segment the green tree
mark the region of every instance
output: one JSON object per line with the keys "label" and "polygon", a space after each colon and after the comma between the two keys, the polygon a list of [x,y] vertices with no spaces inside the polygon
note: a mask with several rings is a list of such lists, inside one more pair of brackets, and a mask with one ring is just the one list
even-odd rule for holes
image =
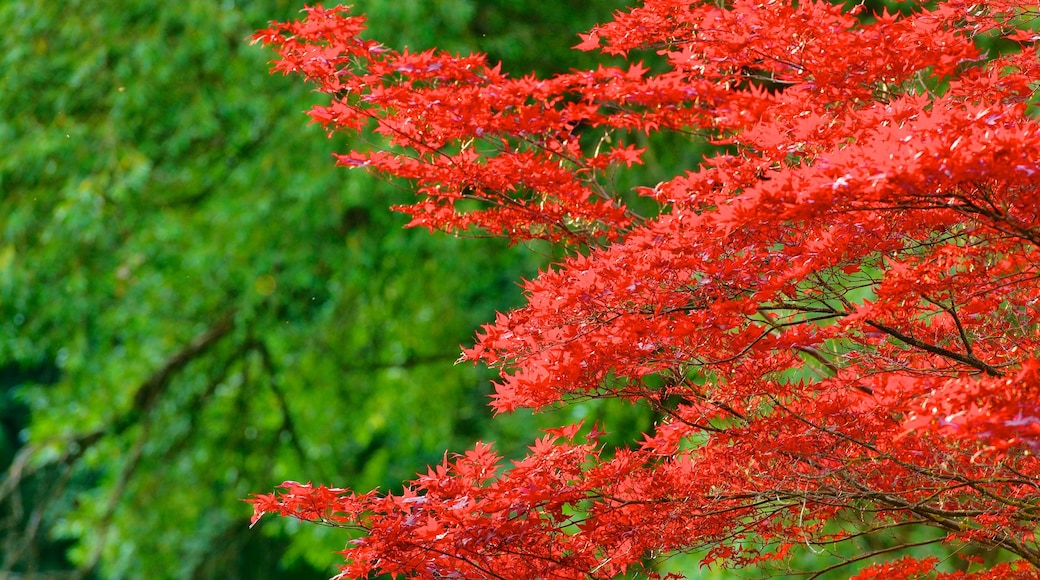
{"label": "green tree", "polygon": [[[0,461],[0,574],[75,570],[81,577],[292,577],[325,573],[344,538],[313,526],[286,535],[285,525],[264,526],[263,534],[247,533],[246,494],[289,478],[320,478],[365,487],[394,485],[440,457],[442,450],[494,435],[486,421],[487,376],[482,370],[451,364],[478,324],[520,300],[515,280],[532,275],[545,253],[403,231],[405,219],[384,210],[411,197],[409,191],[330,167],[329,153],[351,148],[342,138],[322,139],[319,127],[300,129],[301,112],[318,99],[288,79],[265,76],[269,55],[245,39],[268,20],[294,17],[297,2],[117,1],[48,3],[15,0],[0,5],[0,19],[10,24],[0,40],[0,139],[7,146],[0,165]],[[541,52],[524,49],[544,37],[574,34],[610,8],[611,2],[483,2],[459,0],[429,3],[366,2],[375,34],[401,45],[490,50],[494,59],[534,53],[532,59],[511,61],[519,69],[559,70],[575,63],[569,51]],[[534,419],[518,417],[497,430],[527,430]]]}

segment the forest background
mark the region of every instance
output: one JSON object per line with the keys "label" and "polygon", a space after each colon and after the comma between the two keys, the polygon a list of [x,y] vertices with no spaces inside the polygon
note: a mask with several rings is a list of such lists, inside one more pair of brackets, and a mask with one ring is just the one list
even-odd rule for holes
{"label": "forest background", "polygon": [[[481,438],[519,446],[552,418],[527,415],[490,423],[488,371],[453,363],[480,323],[520,302],[519,279],[533,276],[552,251],[546,247],[515,247],[493,240],[462,240],[401,229],[407,219],[386,209],[412,197],[405,187],[333,167],[331,153],[352,148],[344,137],[326,138],[302,114],[320,97],[296,81],[267,74],[272,54],[247,39],[270,21],[296,18],[302,5],[294,0],[161,2],[153,0],[43,2],[15,0],[0,4],[0,21],[8,23],[0,44],[0,308],[0,578],[320,578],[330,576],[346,539],[341,532],[284,520],[249,531],[247,495],[289,479],[318,478],[364,488],[392,489],[452,448],[465,448]],[[620,4],[604,0],[559,2],[450,0],[419,2],[366,0],[356,6],[371,17],[372,33],[394,45],[486,52],[512,70],[548,73],[581,65],[582,54],[566,48],[576,36]],[[639,409],[625,409],[635,433],[649,420]],[[606,412],[589,405],[570,413]]]}

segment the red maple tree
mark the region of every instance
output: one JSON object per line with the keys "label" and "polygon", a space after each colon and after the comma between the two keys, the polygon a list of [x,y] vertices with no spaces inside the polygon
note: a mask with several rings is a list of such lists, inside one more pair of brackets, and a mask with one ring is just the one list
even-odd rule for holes
{"label": "red maple tree", "polygon": [[[345,9],[307,8],[304,21],[274,24],[254,37],[277,50],[276,72],[301,74],[334,98],[309,114],[330,131],[375,130],[387,146],[340,155],[337,163],[414,181],[418,201],[398,209],[429,230],[551,240],[571,248],[569,256],[524,285],[527,304],[485,326],[461,360],[485,363],[501,371],[492,405],[496,413],[608,397],[652,406],[662,419],[639,442],[606,451],[593,430],[574,425],[551,430],[508,466],[486,443],[446,460],[393,496],[287,482],[276,493],[253,496],[254,521],[269,512],[362,531],[344,550],[343,579],[385,574],[422,578],[609,578],[628,573],[653,574],[656,556],[706,549],[702,563],[731,568],[770,562],[782,569],[794,548],[826,549],[906,525],[934,526],[945,543],[1005,551],[1003,564],[975,563],[972,573],[939,574],[935,557],[897,557],[888,546],[844,560],[872,562],[857,578],[1037,577],[1040,553],[1034,534],[1040,518],[1040,193],[1040,129],[1030,108],[1040,71],[1036,50],[1038,5],[1015,1],[956,1],[904,6],[900,14],[817,2],[647,0],[581,36],[580,50],[599,51],[610,65],[543,78],[510,78],[480,55],[397,51],[363,38],[364,20]],[[718,153],[663,181],[621,192],[613,184],[652,147],[675,146],[677,136],[714,143]],[[630,207],[635,195],[655,201],[659,211],[639,214]]]}

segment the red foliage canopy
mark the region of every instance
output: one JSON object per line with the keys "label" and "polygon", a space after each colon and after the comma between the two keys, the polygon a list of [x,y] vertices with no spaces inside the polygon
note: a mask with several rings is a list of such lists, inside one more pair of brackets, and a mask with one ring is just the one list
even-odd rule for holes
{"label": "red foliage canopy", "polygon": [[[421,578],[606,578],[637,570],[651,574],[654,556],[707,548],[705,563],[736,567],[773,559],[780,566],[797,545],[828,547],[864,535],[913,523],[945,531],[944,541],[1004,549],[1019,559],[978,572],[987,578],[1036,576],[1040,553],[1034,534],[1040,515],[1040,259],[1040,128],[1029,108],[1040,70],[1036,52],[1038,6],[1016,1],[945,2],[895,15],[814,2],[648,0],[582,36],[577,48],[629,63],[553,76],[510,78],[480,55],[398,52],[360,37],[364,19],[343,9],[308,8],[305,21],[273,25],[254,37],[279,51],[275,71],[302,74],[334,99],[309,114],[330,131],[372,129],[386,138],[386,149],[346,153],[337,162],[415,181],[418,201],[402,208],[415,227],[557,241],[576,251],[525,285],[527,305],[486,325],[462,358],[502,370],[492,405],[497,412],[551,406],[594,397],[620,398],[656,408],[662,421],[629,448],[605,451],[596,433],[575,425],[551,431],[508,467],[485,443],[432,469],[395,496],[286,483],[277,493],[254,496],[255,519],[270,512],[363,530],[344,552],[343,578],[385,573]],[[684,173],[634,191],[660,205],[655,215],[637,215],[612,183],[661,140],[662,132],[710,141],[721,152]],[[936,560],[907,558],[883,562],[883,548],[860,578],[909,578],[930,574]],[[827,525],[851,517],[859,526]]]}

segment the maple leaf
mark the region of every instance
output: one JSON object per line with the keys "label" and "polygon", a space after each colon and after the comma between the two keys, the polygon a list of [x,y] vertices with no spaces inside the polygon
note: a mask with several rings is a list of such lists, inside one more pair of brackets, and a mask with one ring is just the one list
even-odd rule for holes
{"label": "maple leaf", "polygon": [[597,33],[593,32],[588,33],[579,33],[578,37],[582,38],[582,42],[572,47],[572,48],[583,51],[590,51],[598,49],[600,46],[600,38]]}

